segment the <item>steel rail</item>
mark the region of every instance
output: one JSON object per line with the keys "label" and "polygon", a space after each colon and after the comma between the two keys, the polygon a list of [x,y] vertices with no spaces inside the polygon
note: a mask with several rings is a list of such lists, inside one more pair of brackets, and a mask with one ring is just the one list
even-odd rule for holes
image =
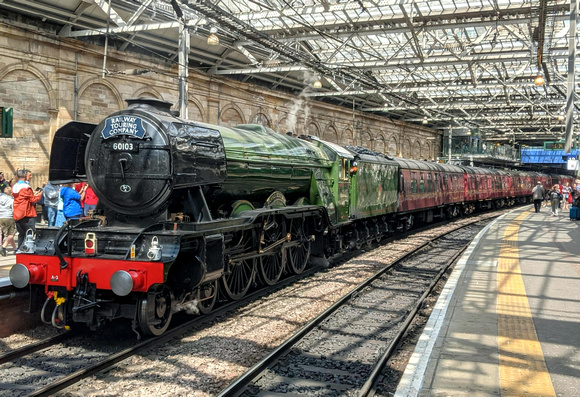
{"label": "steel rail", "polygon": [[415,304],[408,314],[405,320],[383,354],[375,364],[367,380],[359,391],[358,396],[363,397],[374,395],[376,383],[385,365],[392,356],[412,322],[416,317],[417,313],[424,302],[430,295],[437,284],[452,264],[456,262],[459,256],[462,255],[471,243],[471,241],[462,247],[457,253],[452,256],[442,268],[426,290]]}
{"label": "steel rail", "polygon": [[57,344],[68,340],[78,335],[78,332],[72,331],[67,331],[66,333],[62,333],[53,337],[49,338],[12,350],[0,355],[0,365],[20,358],[33,353],[40,351]]}
{"label": "steel rail", "polygon": [[413,248],[413,250],[403,254],[379,271],[365,280],[354,289],[345,295],[323,312],[309,322],[260,361],[253,366],[227,387],[220,392],[216,397],[228,397],[240,395],[250,383],[257,379],[266,369],[273,365],[291,349],[295,345],[317,326],[352,298],[359,294],[361,291],[385,273],[404,260],[410,257],[423,248],[431,244],[435,241],[449,234],[474,224],[482,220],[478,219],[472,222],[459,226],[443,234],[430,239],[417,247]]}
{"label": "steel rail", "polygon": [[[29,394],[29,396],[49,396],[74,384],[92,375],[100,372],[113,366],[119,362],[140,352],[164,343],[192,329],[210,322],[223,315],[259,298],[286,287],[318,271],[323,270],[325,266],[313,266],[299,274],[288,277],[271,287],[263,288],[247,295],[242,299],[228,303],[208,314],[185,322],[169,330],[160,336],[140,342],[136,345],[109,356],[100,362],[88,367],[74,372],[63,378]],[[77,331],[71,331],[12,351],[0,356],[0,364],[5,363],[50,346],[64,341],[74,336],[73,332]],[[383,270],[381,274],[387,271],[401,261],[410,256],[416,251],[421,249],[447,234],[471,225],[481,221],[481,219],[476,219],[464,225],[461,225],[446,233],[430,239],[416,248],[411,252],[407,252],[396,259]],[[382,244],[410,236],[437,226],[448,225],[448,220],[436,225],[432,224],[416,229],[405,232],[397,236],[384,239]],[[363,252],[365,250],[359,249],[330,260],[346,260]],[[346,302],[356,291],[352,292],[338,302]],[[365,281],[363,287],[373,281],[371,277]],[[306,330],[310,323],[300,330]],[[326,310],[331,314],[330,309],[336,304]],[[484,219],[495,217],[491,216]]]}
{"label": "steel rail", "polygon": [[163,335],[140,342],[133,346],[111,355],[97,363],[88,367],[76,371],[60,379],[27,395],[28,396],[52,396],[57,392],[77,383],[90,376],[103,371],[128,358],[138,353],[168,342],[168,341],[185,333],[192,329],[215,320],[216,318],[241,307],[248,303],[291,284],[322,269],[322,266],[315,266],[297,275],[291,276],[270,287],[261,289],[252,293],[237,301],[231,302],[206,315],[185,322],[165,332]]}

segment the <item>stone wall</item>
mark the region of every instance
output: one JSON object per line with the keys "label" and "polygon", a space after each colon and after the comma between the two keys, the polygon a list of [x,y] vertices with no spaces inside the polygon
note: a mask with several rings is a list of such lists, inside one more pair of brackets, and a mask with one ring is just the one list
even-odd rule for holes
{"label": "stone wall", "polygon": [[[52,140],[55,130],[76,117],[78,121],[97,123],[111,113],[125,107],[125,99],[146,96],[162,99],[177,104],[177,66],[173,63],[165,63],[145,56],[109,50],[106,67],[110,74],[102,78],[103,48],[70,39],[59,39],[48,34],[2,25],[0,29],[0,106],[9,106],[14,108],[14,138],[0,141],[0,168],[8,177],[19,168],[32,169],[39,179],[46,179]],[[432,159],[440,155],[440,133],[430,129],[357,112],[353,117],[352,110],[319,102],[300,96],[296,97],[239,82],[202,74],[190,72],[188,118],[213,124],[230,125],[241,123],[260,123],[282,133],[292,131],[297,134],[311,134],[336,143],[362,145],[391,155],[419,159]],[[115,73],[138,68],[156,72],[137,76]]]}

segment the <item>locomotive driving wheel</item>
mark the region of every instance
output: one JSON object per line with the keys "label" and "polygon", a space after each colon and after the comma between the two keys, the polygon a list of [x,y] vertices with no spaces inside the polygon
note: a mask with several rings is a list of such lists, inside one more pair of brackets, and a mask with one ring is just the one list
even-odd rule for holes
{"label": "locomotive driving wheel", "polygon": [[289,269],[295,274],[299,274],[303,272],[308,262],[311,251],[311,241],[306,233],[303,220],[299,218],[291,220],[290,231],[293,241],[298,241],[300,244],[289,247],[288,249]]}
{"label": "locomotive driving wheel", "polygon": [[[251,258],[235,259],[230,260],[222,277],[223,292],[232,300],[238,300],[242,299],[250,288],[255,275],[256,261],[256,257],[249,257]],[[253,231],[242,231],[239,236],[239,240],[234,248],[237,248],[240,254],[247,254],[253,252]]]}
{"label": "locomotive driving wheel", "polygon": [[158,336],[164,333],[168,327],[172,317],[172,302],[173,298],[170,289],[165,285],[161,284],[157,284],[152,286],[144,297],[139,301],[138,308],[138,319],[140,328],[143,334],[150,336]]}
{"label": "locomotive driving wheel", "polygon": [[272,250],[270,254],[259,257],[259,267],[261,280],[267,285],[273,285],[279,280],[284,270],[286,259],[286,252],[278,246],[274,246],[283,239],[287,238],[286,233],[286,225],[283,218],[273,216],[269,216],[264,220],[264,224],[261,241],[260,240],[261,251],[265,252]]}

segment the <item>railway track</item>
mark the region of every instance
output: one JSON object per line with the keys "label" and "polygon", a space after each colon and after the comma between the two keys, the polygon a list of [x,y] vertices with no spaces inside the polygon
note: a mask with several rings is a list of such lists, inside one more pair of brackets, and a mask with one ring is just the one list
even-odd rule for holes
{"label": "railway track", "polygon": [[403,256],[368,279],[309,323],[219,394],[220,397],[233,396],[276,395],[280,394],[338,396],[369,395],[384,366],[401,340],[414,317],[441,277],[464,250],[480,228],[468,224],[449,233],[425,242],[420,250]]}
{"label": "railway track", "polygon": [[63,343],[72,339],[77,333],[72,332],[63,333],[50,338],[49,338],[20,347],[4,353],[0,355],[0,365],[14,361],[26,356],[36,353],[60,343]]}
{"label": "railway track", "polygon": [[[0,357],[0,386],[0,395],[9,395],[13,397],[20,395],[51,395],[92,375],[110,368],[120,361],[147,350],[166,343],[173,338],[203,327],[218,317],[226,316],[231,312],[251,301],[258,299],[297,281],[321,269],[320,267],[313,267],[301,275],[288,278],[272,288],[267,288],[256,292],[239,301],[230,303],[216,310],[208,315],[184,322],[170,330],[161,337],[144,341],[136,344],[134,338],[124,346],[117,346],[115,351],[97,351],[75,354],[74,360],[69,358],[72,354],[68,338],[74,334],[64,334],[52,339],[8,353]],[[62,350],[69,356],[64,358],[49,357],[47,362],[42,363],[43,355],[38,353],[43,349],[54,351]],[[430,240],[424,242],[423,246],[430,244]],[[14,372],[19,373],[20,377],[14,377]],[[51,363],[55,358],[58,364]],[[74,362],[70,365],[64,365],[68,362]],[[87,361],[81,358],[87,356]],[[47,372],[44,368],[51,368]],[[356,256],[352,254],[347,257]]]}
{"label": "railway track", "polygon": [[206,315],[187,320],[176,321],[176,325],[161,336],[135,343],[134,334],[128,335],[111,349],[109,341],[117,339],[105,336],[92,350],[84,347],[94,345],[93,334],[70,331],[45,340],[27,345],[0,355],[0,396],[50,396],[97,373],[101,372],[132,356],[164,344],[176,337],[200,328],[220,317],[225,316],[250,302],[291,284],[320,270],[320,267],[312,267],[301,274],[286,278],[276,285],[259,290],[238,301],[228,303]]}

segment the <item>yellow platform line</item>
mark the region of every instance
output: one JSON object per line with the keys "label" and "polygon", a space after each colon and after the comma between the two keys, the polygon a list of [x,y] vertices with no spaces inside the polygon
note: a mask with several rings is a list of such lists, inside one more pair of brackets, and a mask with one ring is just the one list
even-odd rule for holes
{"label": "yellow platform line", "polygon": [[521,223],[528,216],[529,212],[524,212],[517,217],[507,228],[504,233],[498,263],[497,285],[498,289],[497,309],[500,387],[502,396],[556,396],[544,358],[543,352],[537,336],[530,309],[520,268],[518,248],[518,234]]}

